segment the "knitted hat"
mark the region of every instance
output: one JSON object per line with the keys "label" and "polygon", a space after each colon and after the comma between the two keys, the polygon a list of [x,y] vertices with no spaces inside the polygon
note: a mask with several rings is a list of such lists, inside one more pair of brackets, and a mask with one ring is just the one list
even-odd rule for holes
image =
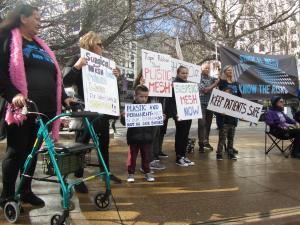
{"label": "knitted hat", "polygon": [[271,103],[273,107],[275,107],[277,103],[281,98],[282,100],[282,97],[278,96],[272,96],[271,99]]}

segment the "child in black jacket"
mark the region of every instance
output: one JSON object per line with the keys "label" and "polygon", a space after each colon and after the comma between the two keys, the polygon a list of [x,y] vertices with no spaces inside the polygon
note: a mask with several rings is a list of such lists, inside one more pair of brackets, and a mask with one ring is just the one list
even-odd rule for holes
{"label": "child in black jacket", "polygon": [[[151,144],[153,141],[153,127],[131,127],[133,128],[128,128],[127,133],[127,143],[129,147],[127,165],[128,173],[128,177],[127,182],[134,182],[134,176],[137,156],[139,151],[141,152],[142,165],[142,169],[145,174],[145,178],[148,182],[152,182],[155,180],[150,171],[150,156]],[[142,85],[138,85],[135,89],[135,97],[134,104],[147,104],[149,91],[147,87]],[[125,126],[125,118],[123,114],[121,118],[121,123]]]}

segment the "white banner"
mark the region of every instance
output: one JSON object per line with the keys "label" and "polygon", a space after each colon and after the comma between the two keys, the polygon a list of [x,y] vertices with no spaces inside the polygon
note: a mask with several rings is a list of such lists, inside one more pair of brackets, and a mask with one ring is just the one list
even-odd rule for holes
{"label": "white banner", "polygon": [[172,74],[173,77],[176,77],[177,73],[177,70],[179,66],[183,66],[187,67],[189,71],[188,80],[188,81],[196,83],[200,83],[201,75],[201,67],[198,65],[197,65],[187,62],[173,58],[171,58]]}
{"label": "white banner", "polygon": [[115,67],[115,63],[108,59],[88,51],[84,49],[81,49],[81,55],[87,59],[87,65],[82,68],[82,72],[84,92],[85,110],[110,115],[117,116],[120,114],[118,89],[116,77],[114,76],[112,71]]}
{"label": "white banner", "polygon": [[142,49],[142,63],[143,77],[145,80],[145,84],[149,89],[149,96],[168,97],[172,97],[172,85],[171,62],[171,58],[169,55],[157,53]]}
{"label": "white banner", "polygon": [[252,102],[243,98],[238,97],[228,93],[221,91],[217,89],[214,89],[211,95],[208,105],[208,109],[212,111],[216,112],[230,116],[244,120],[252,122],[257,123],[259,119],[262,112],[262,105]]}
{"label": "white banner", "polygon": [[159,103],[154,103],[152,104],[125,104],[125,119],[126,127],[136,127],[155,126],[159,126],[163,125],[163,118],[162,105]]}
{"label": "white banner", "polygon": [[192,83],[181,83],[175,82],[173,83],[174,89],[176,102],[177,110],[178,120],[186,120],[202,118],[201,104],[200,101],[199,95],[198,84]]}

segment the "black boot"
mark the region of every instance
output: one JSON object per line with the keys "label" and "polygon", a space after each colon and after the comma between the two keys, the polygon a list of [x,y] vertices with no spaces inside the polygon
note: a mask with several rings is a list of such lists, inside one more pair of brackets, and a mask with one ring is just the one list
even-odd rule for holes
{"label": "black boot", "polygon": [[25,202],[23,203],[28,203],[34,206],[44,206],[45,204],[45,203],[42,199],[37,196],[32,192],[27,193],[21,194],[21,198],[20,196],[21,201]]}

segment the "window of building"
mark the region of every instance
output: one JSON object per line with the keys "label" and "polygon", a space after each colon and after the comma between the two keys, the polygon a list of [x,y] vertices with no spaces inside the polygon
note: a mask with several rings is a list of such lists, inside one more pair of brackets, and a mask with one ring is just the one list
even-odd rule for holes
{"label": "window of building", "polygon": [[260,44],[259,47],[259,51],[264,51],[265,50],[265,46],[262,44]]}
{"label": "window of building", "polygon": [[253,21],[249,21],[249,25],[250,29],[253,29],[254,28],[254,24]]}
{"label": "window of building", "polygon": [[292,49],[293,48],[297,48],[297,42],[296,41],[292,41],[291,44]]}
{"label": "window of building", "polygon": [[296,34],[297,31],[295,27],[293,27],[292,29],[291,27],[290,33],[292,34]]}

